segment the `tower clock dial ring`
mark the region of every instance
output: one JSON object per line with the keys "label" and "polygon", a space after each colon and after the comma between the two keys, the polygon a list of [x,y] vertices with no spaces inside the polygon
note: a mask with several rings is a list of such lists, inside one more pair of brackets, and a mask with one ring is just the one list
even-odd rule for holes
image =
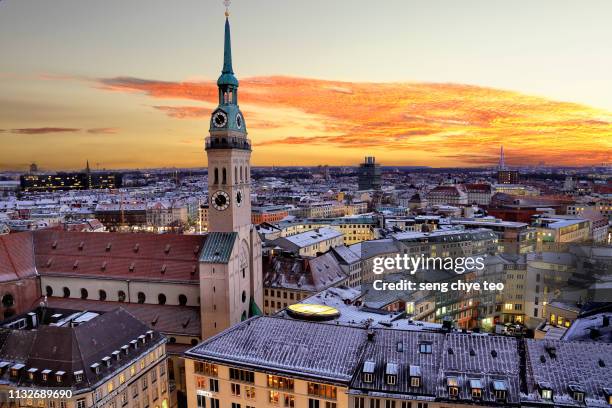
{"label": "tower clock dial ring", "polygon": [[226,113],[222,111],[217,111],[213,116],[213,123],[215,127],[222,127],[226,125],[227,123],[227,115]]}
{"label": "tower clock dial ring", "polygon": [[231,199],[230,198],[229,194],[224,191],[220,190],[216,192],[215,192],[211,198],[211,203],[214,208],[219,211],[223,211],[229,207]]}

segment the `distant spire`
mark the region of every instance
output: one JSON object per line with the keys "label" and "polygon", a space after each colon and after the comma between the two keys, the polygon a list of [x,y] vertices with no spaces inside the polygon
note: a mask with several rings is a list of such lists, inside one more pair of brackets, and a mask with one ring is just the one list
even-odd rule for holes
{"label": "distant spire", "polygon": [[502,145],[500,149],[500,154],[499,169],[504,171],[505,167],[504,150],[503,145]]}
{"label": "distant spire", "polygon": [[90,173],[90,165],[88,159],[86,162],[86,172],[89,173]]}

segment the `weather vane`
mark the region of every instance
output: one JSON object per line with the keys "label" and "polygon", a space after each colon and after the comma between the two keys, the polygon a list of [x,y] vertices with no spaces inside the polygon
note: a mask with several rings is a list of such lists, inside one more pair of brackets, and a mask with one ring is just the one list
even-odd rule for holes
{"label": "weather vane", "polygon": [[223,2],[225,6],[225,16],[228,17],[229,15],[229,7],[231,3],[231,0],[224,0]]}

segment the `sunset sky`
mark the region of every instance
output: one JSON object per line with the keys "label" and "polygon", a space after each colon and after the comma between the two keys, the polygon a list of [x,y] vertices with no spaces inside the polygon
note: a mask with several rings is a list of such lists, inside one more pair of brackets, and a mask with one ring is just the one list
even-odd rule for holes
{"label": "sunset sky", "polygon": [[[470,1],[234,0],[231,9],[234,68],[240,81],[240,102],[254,147],[253,165],[357,164],[368,154],[387,165],[476,166],[495,164],[502,143],[510,165],[537,164],[591,165],[612,162],[612,23],[612,2],[608,0]],[[24,169],[33,161],[45,169],[81,169],[86,159],[98,168],[201,167],[207,164],[202,144],[216,99],[216,81],[222,65],[224,8],[221,0],[52,0],[0,0],[0,169]]]}

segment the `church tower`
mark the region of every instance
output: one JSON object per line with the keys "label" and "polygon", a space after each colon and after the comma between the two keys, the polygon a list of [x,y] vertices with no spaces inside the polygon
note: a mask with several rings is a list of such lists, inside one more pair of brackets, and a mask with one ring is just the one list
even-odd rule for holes
{"label": "church tower", "polygon": [[217,82],[218,90],[218,106],[211,115],[209,135],[204,142],[208,160],[209,227],[209,231],[200,260],[200,299],[203,338],[207,338],[256,313],[260,308],[263,300],[262,287],[262,275],[261,242],[251,220],[250,183],[250,169],[251,143],[247,136],[246,123],[238,104],[238,91],[239,83],[233,72],[229,15],[226,9],[223,69]]}

